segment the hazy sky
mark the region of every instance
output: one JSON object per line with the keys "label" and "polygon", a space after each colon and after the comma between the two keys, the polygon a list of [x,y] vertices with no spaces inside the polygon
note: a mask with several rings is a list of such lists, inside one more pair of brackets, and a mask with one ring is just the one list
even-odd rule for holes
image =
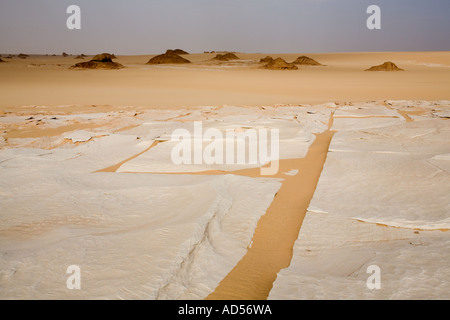
{"label": "hazy sky", "polygon": [[[102,52],[112,52],[118,54],[149,54],[162,52],[169,48],[180,48],[192,52],[223,50],[260,53],[374,51],[433,51],[450,50],[450,0],[127,0],[0,0],[0,53],[79,53],[92,54]],[[381,8],[381,30],[370,30],[366,27],[367,7],[374,4]],[[74,4],[81,8],[81,30],[69,30],[66,26],[66,21],[69,16],[66,12],[67,7]]]}

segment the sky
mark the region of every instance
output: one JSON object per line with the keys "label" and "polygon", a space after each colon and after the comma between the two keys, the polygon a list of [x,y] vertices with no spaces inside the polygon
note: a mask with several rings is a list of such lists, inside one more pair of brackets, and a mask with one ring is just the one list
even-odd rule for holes
{"label": "sky", "polygon": [[[450,51],[450,0],[153,0],[0,0],[0,53],[25,53],[38,54],[52,53],[93,54],[104,52],[127,55],[160,53],[170,48],[180,48],[190,52],[217,51],[221,50],[254,53],[303,53],[339,52],[408,51]],[[365,23],[370,16],[366,11],[370,5],[378,5],[381,10],[381,30],[369,30]],[[69,30],[65,23],[70,16],[66,11],[71,4],[81,8],[81,30]]]}

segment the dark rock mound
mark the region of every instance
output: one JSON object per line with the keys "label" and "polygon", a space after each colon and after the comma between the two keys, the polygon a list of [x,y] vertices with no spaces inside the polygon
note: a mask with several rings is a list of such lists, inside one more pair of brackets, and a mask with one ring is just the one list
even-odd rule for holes
{"label": "dark rock mound", "polygon": [[70,68],[92,69],[119,69],[124,68],[124,66],[118,63],[110,61],[106,62],[102,62],[90,60],[91,61],[85,62],[81,62],[74,65]]}
{"label": "dark rock mound", "polygon": [[181,49],[176,49],[172,51],[175,52],[173,53],[180,55],[188,55],[189,53]]}
{"label": "dark rock mound", "polygon": [[87,57],[86,55],[82,54],[81,55],[77,55],[74,59],[83,59]]}
{"label": "dark rock mound", "polygon": [[404,71],[404,70],[398,67],[392,62],[388,62],[390,61],[386,62],[381,65],[373,66],[371,68],[364,70],[367,71]]}
{"label": "dark rock mound", "polygon": [[303,65],[316,66],[320,66],[323,64],[321,64],[315,60],[309,57],[305,56],[301,56],[297,58],[293,63],[297,65]]}
{"label": "dark rock mound", "polygon": [[117,57],[113,54],[105,53],[100,54],[96,55],[90,60],[95,61],[105,62],[108,61],[112,61],[112,59],[116,59]]}
{"label": "dark rock mound", "polygon": [[267,57],[260,59],[259,63],[260,62],[261,63],[265,63],[267,64],[273,62],[274,60],[272,57],[268,56]]}
{"label": "dark rock mound", "polygon": [[154,65],[161,64],[178,64],[191,63],[190,61],[182,57],[178,54],[176,54],[174,50],[167,50],[165,54],[158,55],[150,59],[147,63],[148,64]]}
{"label": "dark rock mound", "polygon": [[284,59],[280,58],[278,58],[268,63],[264,66],[265,69],[276,70],[298,70],[298,67],[295,65],[291,63],[287,63]]}
{"label": "dark rock mound", "polygon": [[29,55],[21,53],[16,57],[23,59],[25,59],[29,57]]}
{"label": "dark rock mound", "polygon": [[233,53],[229,52],[230,53],[221,54],[217,54],[213,59],[213,60],[226,61],[235,60],[239,60],[240,58]]}
{"label": "dark rock mound", "polygon": [[70,68],[92,69],[119,69],[124,68],[124,66],[118,63],[112,61],[112,60],[115,56],[112,55],[107,53],[103,53],[95,56],[89,61],[85,62],[81,62],[74,65]]}

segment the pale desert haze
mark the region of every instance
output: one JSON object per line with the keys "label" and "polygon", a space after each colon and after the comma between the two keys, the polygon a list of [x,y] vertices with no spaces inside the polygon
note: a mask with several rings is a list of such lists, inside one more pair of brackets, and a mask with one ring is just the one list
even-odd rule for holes
{"label": "pale desert haze", "polygon": [[[101,55],[76,53],[56,56],[29,54],[25,57],[3,52],[0,74],[0,299],[250,299],[294,300],[303,299],[450,299],[450,232],[450,90],[450,52],[247,53],[234,51],[234,59],[213,59],[224,52],[184,53],[173,48],[147,55]],[[192,131],[195,122],[222,132],[270,129],[279,131],[279,167],[276,175],[261,175],[260,164],[174,164],[170,155],[177,143],[170,136],[177,128]],[[68,267],[75,265],[81,269],[81,289],[67,289]],[[381,271],[381,289],[368,289],[368,267],[377,265]],[[364,71],[390,61],[403,71]],[[266,56],[283,59],[281,70],[266,69]],[[315,60],[318,64],[301,65],[304,56]],[[71,66],[91,61],[87,68]],[[149,61],[170,62],[153,64]]]}

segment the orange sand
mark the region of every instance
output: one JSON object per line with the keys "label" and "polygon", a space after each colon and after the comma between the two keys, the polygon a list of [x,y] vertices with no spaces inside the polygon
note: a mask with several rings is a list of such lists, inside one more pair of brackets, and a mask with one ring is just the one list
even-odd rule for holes
{"label": "orange sand", "polygon": [[[215,54],[190,54],[189,59],[193,62],[185,66],[174,65],[154,66],[145,65],[151,56],[120,56],[115,60],[127,67],[120,70],[69,70],[70,66],[76,61],[72,58],[35,56],[25,59],[12,59],[8,63],[0,65],[0,110],[10,110],[19,106],[97,105],[128,106],[142,106],[148,108],[174,108],[199,106],[241,105],[255,106],[281,104],[314,103],[348,101],[358,102],[390,99],[421,100],[434,100],[449,99],[450,75],[450,52],[377,52],[373,53],[340,53],[306,54],[327,66],[316,68],[299,66],[299,70],[277,71],[259,69],[259,60],[269,54],[252,54],[238,53],[241,60],[234,62],[209,62]],[[393,61],[406,72],[363,72],[370,66],[379,64],[385,61]],[[291,63],[302,54],[275,54]],[[27,67],[33,63],[40,67]],[[236,66],[236,68],[223,68],[223,66]]]}

